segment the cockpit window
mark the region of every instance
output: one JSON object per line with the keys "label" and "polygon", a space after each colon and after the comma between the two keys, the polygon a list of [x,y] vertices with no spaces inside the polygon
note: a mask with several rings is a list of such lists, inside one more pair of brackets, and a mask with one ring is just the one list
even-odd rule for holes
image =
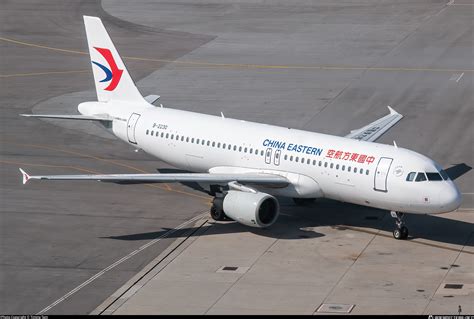
{"label": "cockpit window", "polygon": [[448,180],[449,178],[449,177],[445,170],[440,170],[439,172],[442,177],[444,180]]}
{"label": "cockpit window", "polygon": [[436,172],[426,172],[427,177],[429,181],[442,181],[442,178],[440,174]]}
{"label": "cockpit window", "polygon": [[425,181],[427,180],[425,173],[421,172],[420,171],[417,175],[415,180],[416,182]]}
{"label": "cockpit window", "polygon": [[417,172],[410,172],[407,176],[406,181],[413,181],[415,177],[416,173]]}

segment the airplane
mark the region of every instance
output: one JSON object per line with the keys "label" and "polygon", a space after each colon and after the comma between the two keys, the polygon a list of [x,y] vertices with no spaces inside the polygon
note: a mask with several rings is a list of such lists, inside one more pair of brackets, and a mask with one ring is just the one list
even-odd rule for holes
{"label": "airplane", "polygon": [[96,121],[126,143],[176,167],[193,173],[54,175],[29,176],[22,168],[23,185],[30,180],[91,180],[124,184],[188,182],[196,182],[204,186],[213,199],[210,213],[212,218],[219,221],[230,219],[251,227],[265,228],[273,225],[279,216],[280,206],[276,196],[290,197],[299,205],[318,198],[326,198],[390,211],[397,223],[392,235],[396,239],[408,239],[408,230],[403,219],[405,213],[422,214],[439,214],[456,210],[461,204],[462,199],[458,188],[438,163],[422,154],[393,145],[374,142],[404,117],[389,106],[389,114],[342,137],[228,118],[184,111],[152,105],[160,98],[156,95],[143,97],[135,85],[100,19],[96,17],[83,16],[97,96],[97,100],[78,104],[78,115],[19,114],[28,117]]}

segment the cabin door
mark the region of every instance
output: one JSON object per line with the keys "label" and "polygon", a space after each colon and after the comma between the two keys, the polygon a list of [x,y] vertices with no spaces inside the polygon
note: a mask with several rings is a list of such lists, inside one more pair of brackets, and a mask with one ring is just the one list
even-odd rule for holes
{"label": "cabin door", "polygon": [[388,173],[393,160],[392,158],[382,157],[379,161],[376,170],[374,180],[374,190],[383,192],[387,192],[387,183]]}
{"label": "cabin door", "polygon": [[127,128],[127,133],[128,139],[130,143],[137,144],[135,136],[135,129],[137,122],[140,117],[140,114],[134,113],[130,116],[130,117],[128,121]]}

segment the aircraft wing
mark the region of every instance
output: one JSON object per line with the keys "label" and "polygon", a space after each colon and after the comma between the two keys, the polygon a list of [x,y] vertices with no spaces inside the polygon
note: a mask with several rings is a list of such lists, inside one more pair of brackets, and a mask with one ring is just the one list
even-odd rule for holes
{"label": "aircraft wing", "polygon": [[113,118],[110,117],[105,115],[103,116],[97,116],[75,115],[63,115],[41,114],[20,114],[20,116],[27,117],[43,118],[58,119],[80,120],[104,121],[113,121]]}
{"label": "aircraft wing", "polygon": [[30,176],[25,171],[20,168],[23,178],[23,185],[31,179],[42,180],[89,180],[105,182],[110,182],[122,184],[137,184],[181,182],[221,183],[227,183],[235,181],[240,183],[259,184],[269,184],[277,186],[285,186],[290,183],[285,177],[271,174],[259,174],[255,173],[249,174],[222,174],[200,173],[183,173],[149,174],[98,174],[76,175],[46,175]]}
{"label": "aircraft wing", "polygon": [[361,128],[356,130],[352,130],[351,133],[344,137],[359,140],[373,142],[376,140],[398,122],[404,117],[389,106],[388,107],[390,114],[387,115]]}

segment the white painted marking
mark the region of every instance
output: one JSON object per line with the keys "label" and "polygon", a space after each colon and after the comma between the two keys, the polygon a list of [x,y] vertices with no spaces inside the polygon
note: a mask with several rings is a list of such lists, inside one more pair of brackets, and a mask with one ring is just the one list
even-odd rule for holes
{"label": "white painted marking", "polygon": [[454,0],[451,0],[451,1],[447,3],[447,5],[452,6],[474,6],[474,3],[454,3]]}
{"label": "white painted marking", "polygon": [[455,81],[459,76],[459,74],[458,73],[454,73],[450,78],[449,80],[451,81]]}
{"label": "white painted marking", "polygon": [[177,227],[165,233],[159,237],[147,243],[130,253],[93,276],[54,302],[37,313],[37,315],[42,315],[47,311],[54,307],[74,294],[84,287],[103,275],[104,274],[135,255],[145,249],[157,243],[168,236],[187,225],[201,218],[207,214],[207,212],[195,217],[183,223]]}
{"label": "white painted marking", "polygon": [[464,71],[458,78],[456,81],[458,83],[463,76],[464,75]]}
{"label": "white painted marking", "polygon": [[448,8],[446,7],[445,7],[437,13],[436,12],[435,16],[438,16]]}

